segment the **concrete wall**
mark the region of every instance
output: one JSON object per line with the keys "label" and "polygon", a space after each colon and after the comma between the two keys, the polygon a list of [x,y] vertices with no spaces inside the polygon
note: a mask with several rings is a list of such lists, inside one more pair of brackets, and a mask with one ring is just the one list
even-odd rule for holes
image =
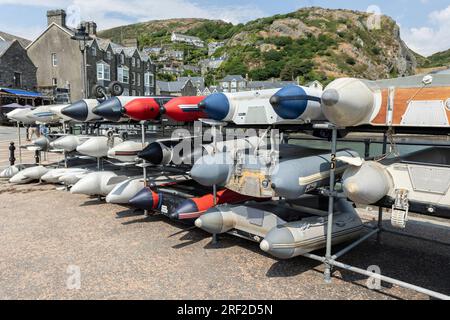
{"label": "concrete wall", "polygon": [[21,79],[22,85],[20,88],[28,90],[35,90],[37,86],[36,73],[36,67],[27,55],[27,51],[22,47],[18,41],[14,41],[4,54],[0,58],[0,86],[10,87],[15,88],[14,75],[16,72],[21,74]]}
{"label": "concrete wall", "polygon": [[[68,84],[70,85],[71,97],[72,102],[83,98],[82,90],[81,71],[81,66],[82,60],[78,42],[71,39],[71,35],[54,24],[31,45],[27,49],[29,56],[37,68],[37,81],[38,87],[52,87],[52,78],[57,78],[58,87],[64,87]],[[52,67],[51,53],[56,53],[58,60],[58,66]]]}

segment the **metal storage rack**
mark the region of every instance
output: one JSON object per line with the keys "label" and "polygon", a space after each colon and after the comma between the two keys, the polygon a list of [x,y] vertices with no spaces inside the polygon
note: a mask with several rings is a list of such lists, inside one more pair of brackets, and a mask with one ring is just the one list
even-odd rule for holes
{"label": "metal storage rack", "polygon": [[[386,282],[422,293],[434,298],[445,300],[450,300],[450,296],[445,294],[440,293],[412,284],[376,273],[338,261],[338,259],[371,237],[376,234],[378,238],[382,232],[394,233],[403,236],[410,236],[397,232],[386,230],[382,227],[382,219],[383,209],[379,207],[377,226],[360,238],[347,246],[336,253],[332,254],[332,232],[334,209],[333,207],[335,198],[340,196],[335,189],[335,170],[336,166],[337,134],[338,128],[331,124],[323,124],[317,125],[317,129],[327,129],[332,131],[331,146],[331,160],[329,190],[323,193],[329,197],[326,246],[326,255],[322,256],[310,253],[303,254],[303,256],[323,263],[325,267],[324,274],[324,281],[330,284],[332,275],[332,268],[337,267],[375,279]],[[386,153],[387,142],[386,133],[384,133],[383,146],[383,153]],[[444,243],[429,239],[413,236],[414,238],[427,241],[435,242],[441,244],[450,245]],[[367,155],[367,144],[365,154]],[[368,145],[370,146],[370,140]]]}

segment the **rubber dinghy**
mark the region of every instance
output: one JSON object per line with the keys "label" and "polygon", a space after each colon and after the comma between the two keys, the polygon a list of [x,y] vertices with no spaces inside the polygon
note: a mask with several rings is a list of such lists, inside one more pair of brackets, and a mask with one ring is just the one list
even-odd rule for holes
{"label": "rubber dinghy", "polygon": [[0,172],[0,179],[9,179],[11,178],[22,170],[23,170],[29,167],[36,166],[33,164],[15,164],[17,165],[12,165],[8,167],[7,167]]}
{"label": "rubber dinghy", "polygon": [[[191,171],[192,178],[204,186],[222,185],[231,190],[249,196],[262,198],[273,197],[283,197],[289,199],[295,199],[308,192],[327,184],[329,179],[331,154],[325,150],[308,148],[292,145],[280,145],[279,152],[279,163],[274,163],[270,150],[261,150],[258,155],[253,154],[237,153],[234,157],[228,153],[220,153],[204,156],[195,163]],[[337,155],[352,158],[360,156],[354,151],[345,149],[337,152]],[[339,160],[336,165],[336,174],[341,175],[347,166],[347,164]]]}
{"label": "rubber dinghy", "polygon": [[383,160],[379,162],[362,160],[356,161],[350,161],[350,167],[343,173],[343,189],[346,196],[356,203],[367,205],[374,204],[392,209],[393,224],[403,228],[408,216],[408,211],[427,215],[450,218],[450,148],[442,147],[435,147],[422,150],[397,158]]}
{"label": "rubber dinghy", "polygon": [[9,180],[10,183],[17,184],[25,184],[33,181],[40,180],[42,176],[46,174],[50,169],[47,168],[41,165],[36,165],[38,166],[34,166],[26,168],[20,171],[12,177]]}
{"label": "rubber dinghy", "polygon": [[[212,234],[228,233],[254,241],[259,242],[262,250],[278,258],[285,259],[292,258],[325,247],[326,242],[327,216],[325,212],[313,207],[306,206],[306,204],[314,202],[320,198],[312,196],[302,197],[301,206],[291,203],[283,203],[271,201],[262,203],[254,202],[249,202],[244,205],[228,205],[218,206],[209,210],[195,221],[196,226]],[[336,200],[334,208],[336,213],[333,218],[333,234],[332,243],[336,244],[350,240],[359,236],[363,227],[361,220],[350,202],[343,198]],[[327,203],[322,198],[322,203]]]}

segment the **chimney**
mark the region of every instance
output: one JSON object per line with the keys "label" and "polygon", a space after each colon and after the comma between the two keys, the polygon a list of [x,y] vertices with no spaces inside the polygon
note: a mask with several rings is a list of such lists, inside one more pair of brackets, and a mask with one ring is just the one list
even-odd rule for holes
{"label": "chimney", "polygon": [[87,33],[91,36],[96,36],[97,34],[97,26],[95,22],[91,21],[84,21],[80,24],[84,26]]}
{"label": "chimney", "polygon": [[56,10],[48,10],[47,13],[47,24],[48,26],[52,24],[53,23],[55,23],[60,26],[65,27],[66,27],[66,12],[62,9],[58,9]]}

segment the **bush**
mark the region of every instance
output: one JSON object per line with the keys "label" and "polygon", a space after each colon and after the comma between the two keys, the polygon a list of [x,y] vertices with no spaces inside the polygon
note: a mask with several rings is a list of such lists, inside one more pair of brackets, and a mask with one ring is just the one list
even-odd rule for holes
{"label": "bush", "polygon": [[347,64],[352,65],[352,66],[356,64],[356,63],[355,59],[351,57],[347,57],[346,60],[345,60]]}
{"label": "bush", "polygon": [[314,67],[314,63],[310,60],[308,59],[302,60],[298,58],[288,61],[284,67],[281,71],[280,75],[282,80],[287,80],[287,81],[295,79],[298,76],[303,76],[307,74],[312,71]]}
{"label": "bush", "polygon": [[381,53],[381,49],[378,47],[373,47],[371,50],[374,55],[379,55]]}
{"label": "bush", "polygon": [[267,61],[278,61],[282,59],[283,57],[283,55],[279,52],[275,50],[269,50],[271,51],[264,52],[262,55],[264,60]]}

